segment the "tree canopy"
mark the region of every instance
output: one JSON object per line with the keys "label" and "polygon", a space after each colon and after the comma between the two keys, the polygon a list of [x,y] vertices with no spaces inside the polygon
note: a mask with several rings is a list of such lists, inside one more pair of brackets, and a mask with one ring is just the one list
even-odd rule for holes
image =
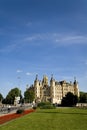
{"label": "tree canopy", "polygon": [[35,98],[34,93],[34,91],[32,90],[26,90],[24,93],[24,98],[25,102],[29,103],[33,102],[34,98]]}
{"label": "tree canopy", "polygon": [[74,93],[68,92],[64,98],[62,100],[62,106],[73,106],[77,104],[78,100],[78,99],[77,95],[72,94]]}
{"label": "tree canopy", "polygon": [[3,99],[3,96],[0,92],[0,101],[4,100]]}
{"label": "tree canopy", "polygon": [[87,103],[87,93],[83,92],[80,92],[79,102],[82,103]]}
{"label": "tree canopy", "polygon": [[21,96],[21,92],[18,88],[14,88],[10,90],[6,97],[5,102],[7,104],[14,104],[15,97]]}

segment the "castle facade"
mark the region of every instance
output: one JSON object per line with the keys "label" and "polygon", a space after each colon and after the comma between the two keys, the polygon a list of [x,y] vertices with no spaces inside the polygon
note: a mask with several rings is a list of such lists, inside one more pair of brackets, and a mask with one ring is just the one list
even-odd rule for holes
{"label": "castle facade", "polygon": [[50,80],[50,85],[48,82],[48,78],[47,76],[43,76],[43,77],[42,81],[38,79],[38,77],[37,75],[33,85],[33,89],[35,94],[35,102],[44,102],[49,101],[54,104],[57,103],[57,104],[61,104],[61,102],[63,98],[68,92],[72,92],[73,94],[78,96],[79,98],[79,91],[78,84],[76,80],[75,79],[73,83],[69,82],[71,83],[69,83],[64,80],[65,81],[58,81],[60,82],[54,80],[53,75]]}

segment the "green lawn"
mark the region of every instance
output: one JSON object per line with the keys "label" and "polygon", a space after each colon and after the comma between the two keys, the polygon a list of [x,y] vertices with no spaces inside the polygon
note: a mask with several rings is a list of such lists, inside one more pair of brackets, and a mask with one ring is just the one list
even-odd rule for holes
{"label": "green lawn", "polygon": [[68,108],[56,108],[58,109],[37,110],[36,111],[36,112],[31,113],[27,115],[17,119],[9,122],[5,124],[0,126],[0,130],[87,130],[87,109]]}

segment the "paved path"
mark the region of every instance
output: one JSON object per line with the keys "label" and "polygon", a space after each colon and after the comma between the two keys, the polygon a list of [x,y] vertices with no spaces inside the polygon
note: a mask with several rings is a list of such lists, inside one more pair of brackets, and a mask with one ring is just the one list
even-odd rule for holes
{"label": "paved path", "polygon": [[16,113],[17,110],[10,110],[12,111],[7,112],[9,111],[1,112],[0,113],[0,117],[6,115],[14,113]]}
{"label": "paved path", "polygon": [[2,111],[0,111],[0,116],[2,116],[13,113],[17,113],[15,112],[19,109],[24,109],[25,110],[33,108],[30,106],[24,106],[20,107],[14,107],[10,109],[12,110],[8,111],[8,108],[4,109],[6,108],[2,109]]}

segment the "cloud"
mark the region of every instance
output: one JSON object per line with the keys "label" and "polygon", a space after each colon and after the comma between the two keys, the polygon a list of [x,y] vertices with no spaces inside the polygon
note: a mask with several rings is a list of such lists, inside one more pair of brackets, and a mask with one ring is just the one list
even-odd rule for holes
{"label": "cloud", "polygon": [[18,44],[16,43],[11,43],[13,44],[9,44],[5,46],[2,48],[0,48],[0,52],[10,52],[18,48]]}
{"label": "cloud", "polygon": [[23,71],[19,69],[15,72],[19,73],[23,72]]}
{"label": "cloud", "polygon": [[27,72],[26,75],[28,76],[32,76],[34,73]]}
{"label": "cloud", "polygon": [[[47,38],[47,34],[35,34],[30,36],[29,36],[24,39],[24,41],[29,41],[42,40],[46,40]],[[49,36],[48,38],[50,38]]]}
{"label": "cloud", "polygon": [[26,37],[25,40],[25,41],[29,41],[27,42],[32,41],[40,40],[43,41],[41,40],[47,41],[46,44],[48,42],[49,43],[49,41],[52,41],[50,43],[54,43],[53,44],[55,43],[57,45],[65,45],[80,44],[87,44],[87,36],[85,35],[71,34],[73,33],[69,34],[71,33],[62,34],[64,33],[45,33],[41,34],[37,34],[30,36]]}
{"label": "cloud", "polygon": [[24,41],[33,41],[39,39],[38,35],[33,35],[35,36],[30,36],[25,38]]}
{"label": "cloud", "polygon": [[87,44],[87,36],[83,35],[74,35],[66,34],[64,35],[56,36],[54,40],[56,41],[54,42],[61,44],[61,45],[65,45],[78,44]]}
{"label": "cloud", "polygon": [[53,45],[57,47],[58,46],[65,46],[65,45],[67,46],[75,44],[79,44],[77,45],[81,44],[84,45],[82,44],[87,44],[87,35],[79,35],[75,33],[71,34],[73,33],[65,33],[67,34],[61,33],[40,33],[42,34],[38,33],[37,34],[27,35],[22,35],[18,37],[19,36],[15,36],[15,39],[10,41],[10,43],[2,48],[1,47],[0,52],[9,52],[14,51],[14,50],[23,48],[23,46],[27,46],[31,44],[37,46],[39,45],[40,47],[42,44],[46,45],[44,44],[49,44]]}

